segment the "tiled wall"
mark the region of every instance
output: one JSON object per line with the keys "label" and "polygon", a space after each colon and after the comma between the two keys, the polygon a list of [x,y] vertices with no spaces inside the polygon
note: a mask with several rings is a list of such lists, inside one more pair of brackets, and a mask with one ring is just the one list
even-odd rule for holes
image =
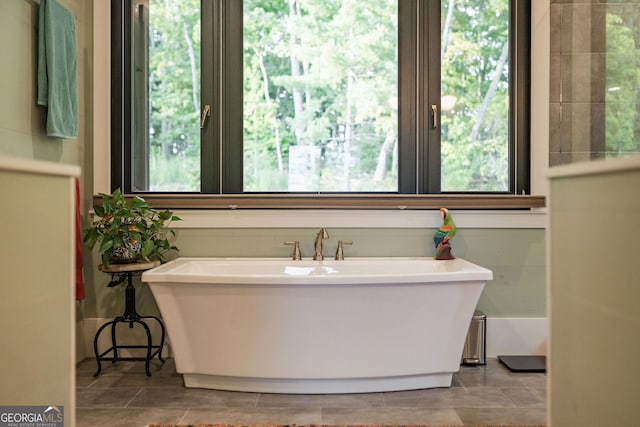
{"label": "tiled wall", "polygon": [[640,72],[640,3],[627,1],[597,0],[551,0],[551,14],[550,127],[549,165],[553,166],[608,157],[614,157],[640,151],[639,137],[640,129],[637,96]]}

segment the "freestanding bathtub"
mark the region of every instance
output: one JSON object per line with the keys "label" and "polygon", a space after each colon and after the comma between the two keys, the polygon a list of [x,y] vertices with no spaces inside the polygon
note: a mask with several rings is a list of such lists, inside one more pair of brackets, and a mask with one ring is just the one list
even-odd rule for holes
{"label": "freestanding bathtub", "polygon": [[283,393],[350,393],[400,390],[450,386],[453,373],[458,371],[465,339],[472,316],[485,282],[492,279],[492,272],[462,259],[439,261],[428,258],[352,258],[345,261],[295,261],[279,258],[180,258],[143,273],[142,280],[149,284],[165,322],[178,373],[183,375],[185,386],[240,391]]}

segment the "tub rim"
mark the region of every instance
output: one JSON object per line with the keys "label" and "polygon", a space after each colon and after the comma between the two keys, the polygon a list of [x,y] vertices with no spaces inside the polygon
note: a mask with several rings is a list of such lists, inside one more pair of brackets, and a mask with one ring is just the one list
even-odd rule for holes
{"label": "tub rim", "polygon": [[[180,257],[143,273],[142,281],[149,283],[174,283],[231,284],[264,285],[367,285],[411,284],[489,281],[493,279],[493,271],[460,258],[444,261],[436,260],[432,257],[351,257],[343,261],[328,259],[317,261],[306,259],[299,261],[281,257]],[[445,266],[453,266],[461,269],[456,271],[430,271],[404,272],[400,271],[387,274],[376,272],[358,274],[350,272],[343,274],[290,274],[232,273],[208,274],[200,272],[175,272],[170,270],[176,267],[194,261],[218,261],[222,262],[247,261],[282,263],[284,267],[318,268],[324,266],[331,267],[355,263],[373,262],[377,264],[387,261],[418,262],[435,262]]]}

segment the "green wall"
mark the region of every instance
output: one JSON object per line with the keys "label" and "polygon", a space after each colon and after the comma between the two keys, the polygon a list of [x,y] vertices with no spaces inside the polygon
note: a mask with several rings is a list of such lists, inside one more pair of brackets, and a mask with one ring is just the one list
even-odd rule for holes
{"label": "green wall", "polygon": [[[491,317],[546,317],[545,292],[545,231],[541,229],[460,229],[452,241],[455,255],[491,269],[495,279],[487,284],[477,307]],[[176,229],[176,244],[180,249],[180,256],[279,257],[288,257],[292,248],[281,243],[286,240],[300,240],[303,257],[310,258],[313,253],[313,242],[317,229],[291,228],[265,229],[261,228],[223,229],[185,229]],[[345,246],[345,258],[352,256],[430,256],[434,229],[396,228],[374,228],[340,229],[329,229],[331,238],[325,241],[325,256],[334,255],[337,240],[354,240],[354,246]],[[95,269],[90,274],[87,305],[85,317],[106,318],[121,314],[124,298],[122,288],[106,288],[109,277]],[[138,289],[138,305],[140,312],[147,314],[157,314],[157,308],[147,285],[143,284]],[[92,262],[99,265],[99,258],[94,254]]]}
{"label": "green wall", "polygon": [[38,0],[6,0],[0,2],[0,51],[2,52],[3,64],[0,70],[0,156],[33,159],[82,166],[90,163],[91,159],[85,158],[85,142],[91,131],[91,68],[89,62],[91,58],[92,2],[80,0],[58,0],[61,4],[68,8],[76,17],[79,113],[79,126],[78,137],[75,141],[47,137],[45,129],[46,117],[44,108],[37,106],[37,74]]}

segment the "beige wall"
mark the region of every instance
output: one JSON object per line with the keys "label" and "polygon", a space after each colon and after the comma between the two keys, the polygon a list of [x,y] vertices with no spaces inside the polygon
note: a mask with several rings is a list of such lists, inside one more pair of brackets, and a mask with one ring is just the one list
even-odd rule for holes
{"label": "beige wall", "polygon": [[556,168],[551,183],[549,243],[550,352],[549,393],[550,425],[554,427],[629,426],[638,425],[638,388],[640,373],[636,366],[640,353],[640,288],[637,273],[640,207],[637,190],[640,185],[640,159],[614,159]]}
{"label": "beige wall", "polygon": [[[2,240],[0,247],[0,269],[2,276],[0,283],[0,334],[3,349],[0,353],[0,375],[2,382],[0,389],[0,402],[4,405],[64,405],[65,426],[74,426],[75,394],[74,313],[74,249],[71,238],[73,224],[74,186],[70,175],[79,173],[77,167],[70,168],[66,175],[7,170],[7,166],[12,167],[21,162],[0,159],[0,199],[4,201],[0,214],[0,233]],[[42,162],[29,162],[28,166],[40,171]],[[53,170],[60,170],[59,165],[54,164]]]}

